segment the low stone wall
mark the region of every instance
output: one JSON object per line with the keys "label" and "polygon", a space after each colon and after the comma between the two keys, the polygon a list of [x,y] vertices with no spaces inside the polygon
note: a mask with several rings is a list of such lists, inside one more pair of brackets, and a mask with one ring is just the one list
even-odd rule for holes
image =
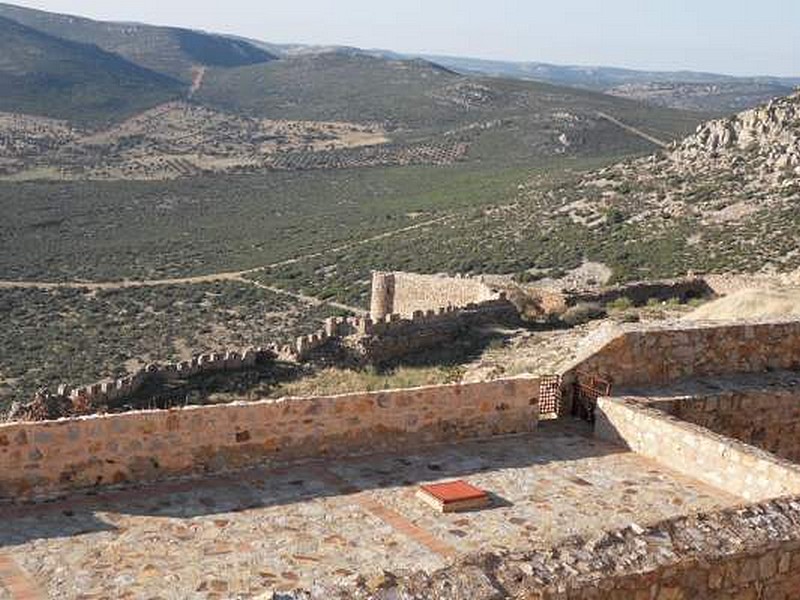
{"label": "low stone wall", "polygon": [[523,598],[531,600],[796,600],[800,595],[800,502],[797,498],[787,498],[744,507],[671,519],[644,528],[634,524],[624,529],[609,532],[596,539],[572,537],[553,548],[511,553],[496,552],[469,556],[433,573],[418,572],[401,578],[390,591],[371,588],[369,581],[361,581],[352,586],[337,588],[334,583],[322,582],[310,597],[331,600],[361,600],[396,597],[408,600],[497,600],[501,598]]}
{"label": "low stone wall", "polygon": [[795,463],[800,463],[800,389],[764,389],[758,390],[725,391],[717,394],[701,395],[678,399],[671,403],[670,412],[677,418],[700,426],[719,434],[757,447]]}
{"label": "low stone wall", "polygon": [[595,414],[595,436],[622,445],[641,455],[648,457],[674,470],[750,501],[759,501],[782,496],[800,494],[800,466],[774,456],[762,450],[720,435],[697,425],[683,421],[651,405],[642,404],[640,400],[624,398],[599,398]]}
{"label": "low stone wall", "polygon": [[561,314],[569,308],[583,303],[598,304],[603,306],[622,298],[629,300],[634,306],[642,306],[651,301],[663,302],[676,299],[683,303],[693,299],[714,296],[716,291],[701,277],[689,277],[688,278],[628,283],[615,286],[580,290],[549,287],[526,287],[526,293],[535,303],[542,315]]}
{"label": "low stone wall", "polygon": [[573,363],[564,370],[565,381],[569,382],[579,373],[598,376],[610,381],[616,386],[641,384],[656,385],[693,377],[739,373],[754,373],[778,369],[800,370],[800,320],[778,320],[729,323],[680,322],[662,325],[621,327],[605,335],[604,339],[592,341]]}
{"label": "low stone wall", "polygon": [[458,308],[498,299],[500,294],[478,277],[452,277],[440,275],[428,275],[400,272],[375,272],[373,276],[371,308],[370,312],[373,319],[377,321],[391,314],[398,314],[404,317],[410,317],[417,311],[425,312],[450,307]]}
{"label": "low stone wall", "polygon": [[630,283],[601,289],[597,291],[567,292],[567,305],[572,306],[584,302],[596,303],[604,305],[624,297],[636,306],[643,306],[652,300],[662,302],[676,299],[683,303],[693,299],[702,298],[714,295],[714,291],[703,278],[692,277],[679,279]]}
{"label": "low stone wall", "polygon": [[136,412],[31,423],[0,424],[0,500],[53,496],[71,490],[110,484],[150,481],[175,476],[189,476],[245,467],[271,461],[285,461],[400,449],[417,445],[534,431],[538,416],[538,380],[529,377],[490,382],[311,398],[295,398],[157,411]]}

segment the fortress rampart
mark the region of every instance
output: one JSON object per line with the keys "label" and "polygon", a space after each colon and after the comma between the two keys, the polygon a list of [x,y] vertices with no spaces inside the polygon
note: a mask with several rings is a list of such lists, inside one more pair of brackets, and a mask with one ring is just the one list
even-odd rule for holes
{"label": "fortress rampart", "polygon": [[531,432],[535,429],[538,415],[538,379],[520,378],[473,384],[441,386],[313,398],[288,398],[255,402],[102,415],[33,423],[27,422],[0,424],[0,500],[49,497],[71,490],[90,488],[103,485],[150,481],[179,476],[193,476],[267,463],[403,449],[417,445]]}
{"label": "fortress rampart", "polygon": [[[382,363],[398,359],[418,351],[445,344],[467,328],[491,322],[515,322],[519,316],[514,306],[501,292],[493,299],[457,307],[451,305],[434,310],[416,310],[407,315],[389,314],[376,320],[371,317],[332,317],[325,320],[323,327],[314,333],[299,337],[291,344],[201,354],[190,360],[174,363],[152,364],[126,377],[84,386],[61,385],[55,390],[41,390],[33,402],[46,406],[71,406],[74,414],[94,412],[95,408],[121,402],[140,391],[147,384],[154,381],[186,380],[200,375],[217,372],[232,372],[255,368],[257,365],[276,360],[299,363],[310,361],[328,350],[330,344],[335,344],[349,356],[348,363],[365,364]],[[36,417],[43,419],[48,418],[48,413]]]}
{"label": "fortress rampart", "polygon": [[401,272],[373,272],[372,288],[371,315],[374,320],[378,321],[391,314],[398,314],[405,318],[410,317],[417,311],[437,310],[441,308],[461,308],[471,304],[478,304],[488,301],[501,299],[501,294],[484,282],[482,278],[476,278],[460,276],[452,277],[441,275],[425,275]]}

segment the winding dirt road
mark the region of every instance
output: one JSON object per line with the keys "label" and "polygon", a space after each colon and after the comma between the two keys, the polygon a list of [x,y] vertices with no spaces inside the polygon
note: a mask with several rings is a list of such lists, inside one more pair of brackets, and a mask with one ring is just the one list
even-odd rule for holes
{"label": "winding dirt road", "polygon": [[48,282],[24,280],[0,280],[0,289],[38,289],[45,290],[68,289],[103,290],[115,290],[131,288],[202,284],[224,281],[250,284],[279,294],[286,295],[310,304],[319,305],[327,305],[363,314],[362,309],[298,294],[251,280],[245,277],[261,270],[289,265],[367,244],[429,226],[441,223],[453,217],[453,214],[440,217],[366,238],[289,259],[244,270],[214,273],[203,275],[175,278],[94,282],[90,281]]}
{"label": "winding dirt road", "polygon": [[662,148],[669,148],[669,143],[654,137],[639,129],[629,125],[605,113],[597,111],[597,115],[601,118],[604,119],[631,133],[640,137]]}

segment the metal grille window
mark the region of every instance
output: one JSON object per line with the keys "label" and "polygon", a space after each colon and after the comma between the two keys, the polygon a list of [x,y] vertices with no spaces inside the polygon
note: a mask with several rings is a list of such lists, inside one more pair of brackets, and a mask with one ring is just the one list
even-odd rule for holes
{"label": "metal grille window", "polygon": [[560,414],[562,393],[561,391],[562,379],[560,375],[548,375],[540,378],[539,411],[540,415],[556,415]]}

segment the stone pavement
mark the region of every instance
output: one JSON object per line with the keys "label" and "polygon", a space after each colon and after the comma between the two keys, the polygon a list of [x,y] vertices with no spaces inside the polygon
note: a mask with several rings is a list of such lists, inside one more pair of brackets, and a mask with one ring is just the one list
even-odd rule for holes
{"label": "stone pavement", "polygon": [[[315,581],[347,582],[359,577],[380,578],[385,571],[432,570],[445,566],[457,556],[479,550],[518,550],[548,547],[572,535],[595,536],[609,529],[636,524],[643,526],[665,518],[738,504],[739,499],[671,472],[632,453],[590,438],[583,424],[547,422],[533,435],[419,449],[400,455],[382,455],[327,462],[312,462],[280,469],[253,469],[242,473],[197,481],[171,482],[138,489],[106,492],[37,505],[0,507],[0,600],[43,597],[64,599],[137,598],[254,598],[268,591],[311,587]],[[489,509],[459,514],[439,515],[413,496],[418,484],[461,477],[491,492],[495,503]]]}

